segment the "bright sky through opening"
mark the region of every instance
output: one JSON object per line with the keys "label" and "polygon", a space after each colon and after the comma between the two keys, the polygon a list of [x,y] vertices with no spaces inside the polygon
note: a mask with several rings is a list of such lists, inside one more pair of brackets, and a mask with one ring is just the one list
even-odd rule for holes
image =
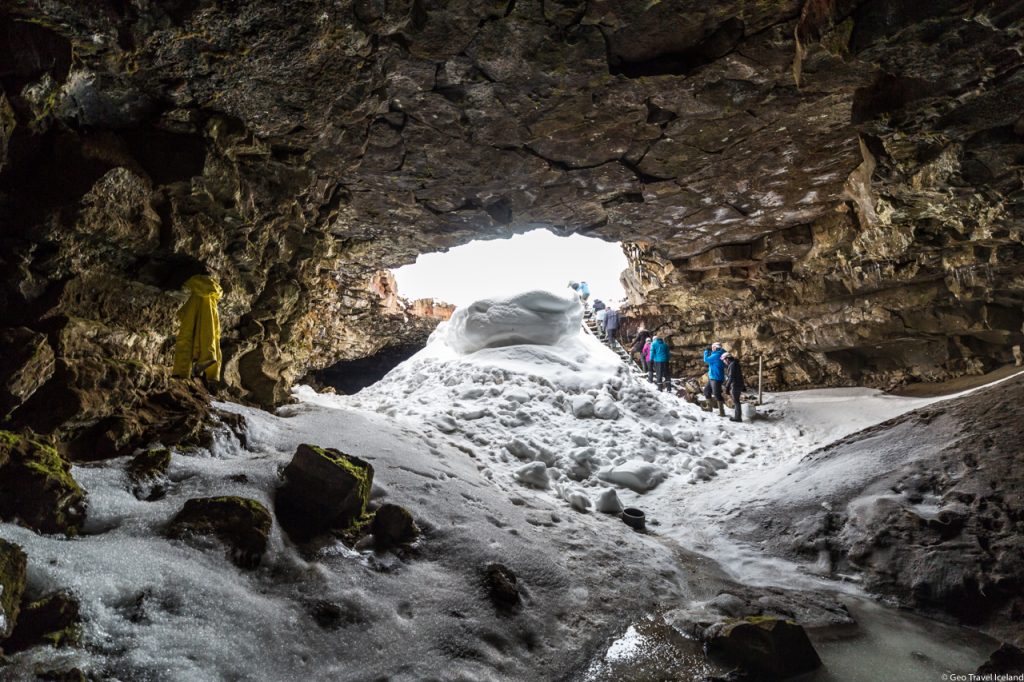
{"label": "bright sky through opening", "polygon": [[400,295],[408,299],[432,298],[461,306],[489,296],[507,296],[534,289],[543,289],[560,292],[566,289],[570,280],[588,282],[591,292],[591,301],[598,297],[608,303],[617,303],[626,296],[619,280],[619,274],[629,266],[620,244],[576,235],[560,237],[544,229],[538,229],[507,239],[476,241],[452,249],[446,253],[432,253],[420,255],[415,263],[393,270]]}

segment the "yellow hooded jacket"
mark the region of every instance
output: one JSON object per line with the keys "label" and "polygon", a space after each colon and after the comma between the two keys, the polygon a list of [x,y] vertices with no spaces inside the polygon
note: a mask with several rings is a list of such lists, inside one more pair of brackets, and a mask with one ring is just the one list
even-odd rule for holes
{"label": "yellow hooded jacket", "polygon": [[217,304],[222,295],[222,289],[215,280],[207,276],[193,276],[185,282],[184,286],[190,291],[190,297],[178,312],[180,328],[176,343],[173,376],[188,378],[192,376],[194,361],[209,380],[218,380],[220,372],[222,358],[220,344],[220,328]]}

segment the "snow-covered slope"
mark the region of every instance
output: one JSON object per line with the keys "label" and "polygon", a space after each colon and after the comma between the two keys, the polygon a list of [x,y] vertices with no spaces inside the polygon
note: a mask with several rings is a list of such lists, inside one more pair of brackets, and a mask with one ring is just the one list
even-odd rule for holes
{"label": "snow-covered slope", "polygon": [[723,447],[717,432],[701,428],[706,414],[666,393],[658,393],[650,384],[628,371],[613,351],[580,330],[582,311],[579,301],[544,292],[532,292],[508,299],[478,302],[459,310],[432,335],[427,347],[387,375],[382,381],[352,397],[318,396],[308,389],[298,391],[300,399],[329,406],[365,409],[422,425],[428,448],[445,442],[477,458],[481,471],[501,488],[511,490],[525,486],[551,491],[579,511],[590,509],[601,499],[603,509],[615,504],[609,489],[613,485],[628,497],[652,489],[670,476],[696,481],[709,478],[732,461],[736,448]]}
{"label": "snow-covered slope", "polygon": [[[245,445],[225,426],[209,448],[173,451],[168,497],[156,502],[141,502],[130,493],[122,459],[73,468],[89,495],[88,525],[80,538],[45,537],[11,524],[0,524],[0,536],[23,546],[29,555],[30,587],[35,594],[68,587],[82,600],[83,647],[70,649],[35,649],[12,657],[3,679],[33,679],[33,668],[78,666],[109,680],[492,680],[561,679],[583,669],[605,636],[617,633],[638,614],[712,597],[726,581],[712,562],[694,558],[672,541],[714,556],[747,582],[793,583],[794,567],[728,541],[728,523],[748,501],[787,495],[787,474],[814,445],[923,404],[868,392],[773,395],[776,417],[736,425],[654,389],[628,372],[613,353],[580,331],[579,303],[537,291],[507,300],[480,302],[456,313],[423,351],[356,396],[328,396],[300,387],[297,402],[274,415],[229,403],[217,406],[246,418]],[[219,549],[200,549],[163,538],[164,526],[189,497],[242,494],[271,506],[280,471],[302,441],[339,448],[374,464],[377,500],[405,505],[426,532],[408,557],[331,544],[315,556],[302,556],[275,525],[267,554],[256,572],[238,570]],[[521,579],[524,607],[509,615],[494,610],[481,584],[481,572],[490,561],[506,564]],[[614,516],[595,512],[612,504],[608,491],[647,512],[653,534],[636,534]]]}
{"label": "snow-covered slope", "polygon": [[[697,595],[678,551],[655,536],[636,534],[613,515],[574,513],[550,491],[534,490],[515,481],[510,467],[522,464],[508,449],[510,428],[522,435],[522,446],[550,449],[553,463],[577,463],[568,455],[584,446],[554,438],[553,426],[606,456],[615,441],[624,453],[637,426],[616,437],[615,421],[573,416],[571,399],[608,403],[629,384],[629,410],[646,410],[654,419],[673,420],[663,399],[626,382],[614,355],[569,332],[569,321],[579,329],[578,305],[530,295],[513,306],[537,319],[555,313],[556,318],[538,324],[536,340],[555,344],[487,347],[508,342],[507,318],[490,307],[490,320],[457,318],[481,349],[468,355],[438,343],[361,397],[341,399],[298,391],[305,400],[274,415],[228,403],[216,407],[245,416],[244,445],[225,427],[209,448],[173,451],[168,497],[152,503],[134,498],[120,458],[72,470],[89,493],[88,525],[80,538],[46,537],[10,524],[0,524],[0,536],[22,545],[29,555],[30,588],[36,594],[67,587],[80,598],[84,623],[82,648],[36,649],[14,656],[3,679],[33,679],[32,669],[76,666],[109,680],[423,680],[492,680],[559,679],[585,666],[593,649],[637,615],[656,608],[662,599],[683,600]],[[312,557],[302,555],[274,525],[269,549],[257,571],[239,571],[219,548],[202,549],[164,538],[163,529],[188,498],[237,494],[271,505],[281,469],[302,441],[337,448],[368,460],[375,466],[376,499],[407,506],[425,533],[407,557],[331,544]],[[517,575],[525,603],[513,613],[500,613],[487,599],[481,576],[490,562],[504,563]],[[660,438],[647,435],[642,440],[652,459],[677,457]],[[560,315],[568,333],[545,338],[543,330]],[[352,409],[357,404],[376,405],[377,411]]]}

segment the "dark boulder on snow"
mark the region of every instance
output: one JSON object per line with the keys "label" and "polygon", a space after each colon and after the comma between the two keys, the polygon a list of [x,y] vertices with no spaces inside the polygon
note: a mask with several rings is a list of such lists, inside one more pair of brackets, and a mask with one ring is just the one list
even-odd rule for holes
{"label": "dark boulder on snow", "polygon": [[15,653],[36,646],[49,645],[58,647],[77,643],[79,635],[79,602],[75,596],[65,591],[61,591],[23,605],[16,626],[8,639],[1,644],[6,653]]}
{"label": "dark boulder on snow", "polygon": [[399,505],[391,504],[384,504],[376,511],[371,526],[371,531],[378,546],[387,547],[409,542],[417,538],[420,532],[409,511]]}
{"label": "dark boulder on snow", "polygon": [[70,464],[50,445],[33,437],[21,435],[8,431],[0,431],[0,519],[17,522],[40,533],[63,533],[74,536],[80,530],[85,514],[85,494],[70,473]]}
{"label": "dark boulder on snow", "polygon": [[373,481],[373,468],[368,462],[335,449],[302,444],[297,449],[293,458],[283,472],[285,481],[276,494],[275,513],[284,530],[295,540],[303,541],[332,530],[347,530],[364,521]]}
{"label": "dark boulder on snow", "polygon": [[272,523],[272,516],[261,503],[250,499],[230,496],[226,497],[189,499],[170,524],[166,534],[173,539],[184,539],[201,543],[205,540],[215,538],[227,546],[231,560],[241,568],[254,568],[258,566],[265,551]]}
{"label": "dark boulder on snow", "polygon": [[1024,651],[1015,646],[1005,643],[992,653],[988,660],[978,668],[977,675],[1004,675],[1024,673]]}
{"label": "dark boulder on snow", "polygon": [[521,600],[517,577],[509,568],[499,563],[491,563],[484,568],[483,583],[488,596],[494,605],[500,609],[510,609],[520,604]]}
{"label": "dark boulder on snow", "polygon": [[735,662],[750,672],[772,680],[787,679],[816,669],[821,666],[821,661],[802,627],[792,621],[771,617],[750,617],[729,621],[712,627],[706,635],[709,650]]}
{"label": "dark boulder on snow", "polygon": [[166,494],[169,481],[166,475],[171,459],[171,451],[165,448],[152,448],[141,453],[132,459],[128,464],[126,468],[133,495],[138,499],[148,501],[153,501],[163,498]]}
{"label": "dark boulder on snow", "polygon": [[25,587],[27,563],[27,557],[19,546],[0,539],[0,642],[8,636],[16,625],[19,616],[21,600]]}

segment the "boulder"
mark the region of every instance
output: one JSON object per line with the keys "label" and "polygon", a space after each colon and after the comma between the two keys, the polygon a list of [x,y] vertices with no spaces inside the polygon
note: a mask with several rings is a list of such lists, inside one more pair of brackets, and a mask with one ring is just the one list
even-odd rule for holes
{"label": "boulder", "polygon": [[49,645],[57,647],[77,643],[79,635],[79,602],[71,593],[60,591],[23,606],[16,625],[9,638],[2,645],[5,652],[14,653],[36,646]]}
{"label": "boulder", "polygon": [[816,669],[821,666],[821,661],[802,627],[793,621],[767,616],[754,616],[713,625],[705,635],[710,650],[736,662],[749,671],[772,679],[787,679]]}
{"label": "boulder", "polygon": [[[75,317],[58,317],[52,319],[54,346],[57,357],[52,378],[32,393],[9,417],[19,428],[53,436],[60,441],[62,454],[71,461],[92,461],[127,455],[155,441],[167,444],[198,441],[206,425],[210,396],[200,383],[169,377],[162,368],[144,362],[137,354],[142,349],[118,348],[113,339],[124,338],[105,325]],[[110,345],[95,346],[103,339],[110,340]]]}
{"label": "boulder", "polygon": [[130,461],[126,468],[133,495],[138,499],[148,501],[154,501],[164,497],[169,483],[166,473],[171,460],[171,452],[166,448],[152,448],[139,454]]}
{"label": "boulder", "polygon": [[1024,673],[1024,652],[1019,648],[1004,642],[996,651],[992,653],[988,660],[978,668],[977,675],[1011,675]]}
{"label": "boulder", "polygon": [[13,630],[17,623],[19,615],[22,596],[25,588],[27,564],[27,557],[19,546],[0,539],[0,641],[4,640]]}
{"label": "boulder", "polygon": [[418,537],[420,531],[415,523],[411,514],[403,507],[393,504],[384,504],[376,512],[370,527],[377,546],[386,547],[409,542]]}
{"label": "boulder", "polygon": [[239,567],[250,569],[258,566],[265,551],[272,523],[272,517],[265,507],[257,501],[239,497],[230,496],[214,498],[197,498],[188,500],[171,522],[167,530],[168,538],[179,539],[200,540],[206,538],[215,538],[228,547],[230,559]]}
{"label": "boulder", "polygon": [[373,468],[368,462],[335,449],[302,444],[297,449],[293,458],[283,472],[285,481],[276,494],[275,513],[282,526],[292,538],[301,541],[332,530],[345,530],[365,520],[373,479]]}
{"label": "boulder", "polygon": [[70,474],[70,465],[53,446],[35,438],[0,430],[0,519],[17,522],[40,533],[63,533],[74,536],[79,531],[85,515],[85,493]]}
{"label": "boulder", "polygon": [[488,596],[494,605],[500,609],[510,609],[521,603],[521,597],[517,583],[517,578],[509,568],[499,563],[491,563],[484,568],[483,583]]}

